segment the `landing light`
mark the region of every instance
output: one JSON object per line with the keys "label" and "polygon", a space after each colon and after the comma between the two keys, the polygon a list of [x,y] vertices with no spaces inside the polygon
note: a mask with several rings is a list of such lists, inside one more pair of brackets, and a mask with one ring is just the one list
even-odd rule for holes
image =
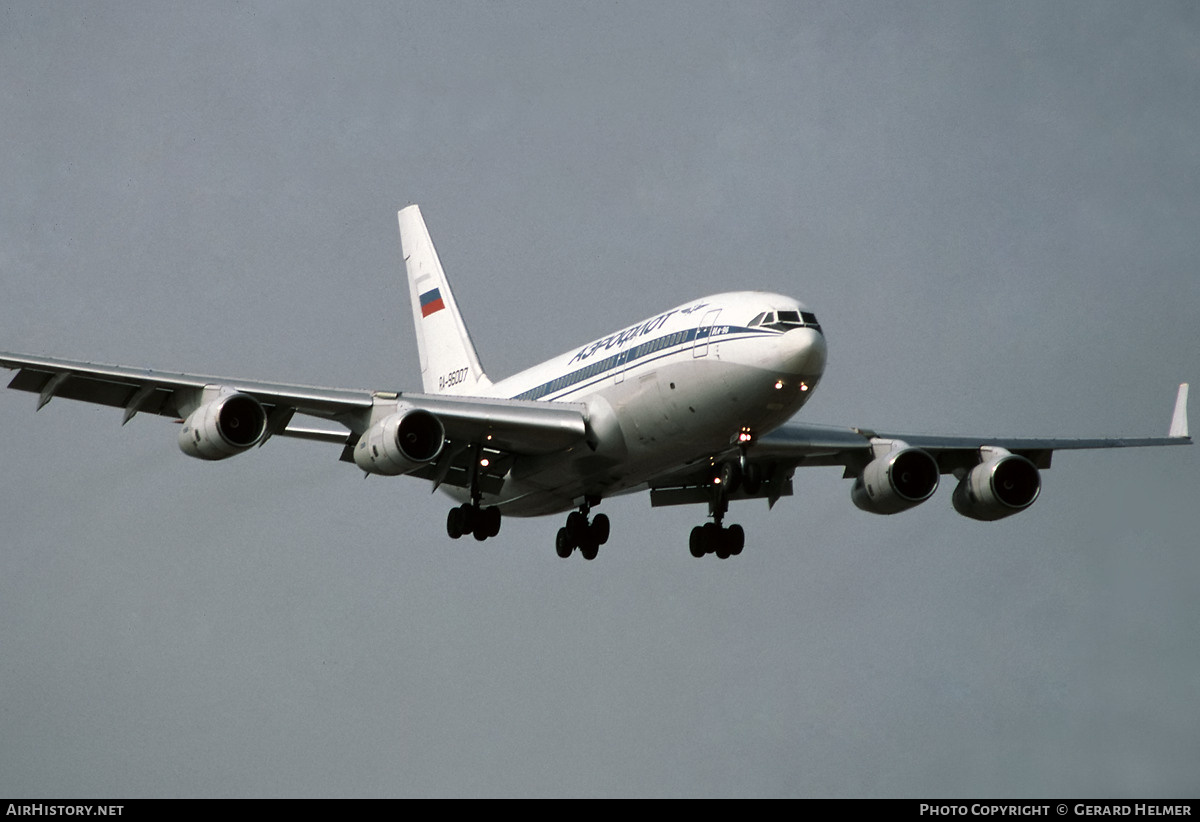
{"label": "landing light", "polygon": [[804,382],[799,383],[799,389],[801,392],[805,392],[809,390],[809,386]]}
{"label": "landing light", "polygon": [[781,380],[777,380],[774,386],[776,390],[782,389],[784,385],[783,381]]}
{"label": "landing light", "polygon": [[481,467],[486,468],[491,464],[488,458],[482,458],[479,463]]}

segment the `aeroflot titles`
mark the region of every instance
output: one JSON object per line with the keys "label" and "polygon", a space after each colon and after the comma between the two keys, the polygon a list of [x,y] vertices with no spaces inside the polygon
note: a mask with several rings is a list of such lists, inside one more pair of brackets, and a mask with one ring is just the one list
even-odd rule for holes
{"label": "aeroflot titles", "polygon": [[676,310],[672,310],[657,316],[642,323],[597,341],[583,348],[570,360],[569,364],[588,359],[598,351],[602,349],[607,350],[614,346],[622,346],[631,339],[651,333],[661,327]]}

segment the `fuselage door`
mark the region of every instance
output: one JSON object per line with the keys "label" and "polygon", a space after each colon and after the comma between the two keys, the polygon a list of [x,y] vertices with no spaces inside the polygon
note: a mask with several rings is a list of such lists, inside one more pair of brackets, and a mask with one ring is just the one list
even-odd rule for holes
{"label": "fuselage door", "polygon": [[721,309],[715,309],[705,313],[701,322],[698,327],[693,349],[693,358],[701,358],[707,356],[708,351],[709,339],[714,325]]}

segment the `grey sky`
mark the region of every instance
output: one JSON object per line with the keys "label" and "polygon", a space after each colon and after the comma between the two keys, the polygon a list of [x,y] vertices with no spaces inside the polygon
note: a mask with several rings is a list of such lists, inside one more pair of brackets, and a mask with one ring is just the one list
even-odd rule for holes
{"label": "grey sky", "polygon": [[[922,432],[1092,436],[1165,434],[1176,383],[1197,378],[1200,294],[1200,13],[1191,3],[760,3],[15,4],[0,9],[0,349],[178,370],[354,388],[419,388],[394,211],[419,201],[487,370],[496,378],[695,296],[742,287],[791,293],[813,306],[830,337],[830,365],[805,419]],[[555,519],[507,520],[497,540],[451,544],[443,532],[448,501],[414,480],[364,479],[325,445],[275,440],[257,452],[211,466],[181,455],[170,423],[59,400],[34,415],[31,396],[0,392],[0,796],[575,795],[1195,796],[1200,788],[1196,449],[1058,455],[1036,506],[1007,522],[980,524],[954,514],[948,484],[924,507],[890,518],[859,513],[837,470],[799,474],[793,500],[733,507],[749,545],[737,560],[691,559],[685,541],[702,508],[651,509],[644,496],[605,501],[614,536],[593,564],[554,556]]]}

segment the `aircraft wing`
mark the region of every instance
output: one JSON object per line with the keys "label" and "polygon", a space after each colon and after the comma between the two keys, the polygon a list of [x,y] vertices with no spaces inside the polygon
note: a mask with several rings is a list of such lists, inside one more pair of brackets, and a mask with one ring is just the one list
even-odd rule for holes
{"label": "aircraft wing", "polygon": [[[489,454],[491,467],[484,479],[485,489],[499,483],[510,456],[521,454],[546,454],[575,445],[586,436],[586,408],[581,405],[470,397],[453,397],[317,387],[171,372],[0,352],[0,366],[17,372],[8,387],[38,395],[37,409],[58,397],[124,409],[122,425],[138,413],[151,413],[181,420],[215,397],[230,393],[249,395],[261,405],[268,421],[260,444],[273,435],[295,437],[343,445],[342,460],[352,461],[352,448],[375,421],[400,406],[432,413],[442,424],[447,442],[442,459],[411,474],[454,485],[468,482],[467,464],[477,452]],[[302,426],[292,422],[296,414],[336,423],[340,428]]]}
{"label": "aircraft wing", "polygon": [[905,449],[919,449],[935,461],[938,473],[960,476],[975,469],[980,463],[1006,453],[1026,458],[1037,470],[1050,468],[1053,451],[1177,445],[1191,444],[1187,419],[1188,384],[1180,384],[1168,433],[1165,437],[1133,438],[1036,438],[910,434],[883,432],[868,429],[791,422],[742,446],[732,446],[725,454],[715,455],[710,464],[695,464],[650,482],[653,506],[710,502],[715,465],[738,463],[757,477],[754,489],[747,489],[745,482],[729,495],[729,499],[766,498],[771,504],[792,493],[791,478],[797,467],[842,466],[845,478],[860,478],[871,463]]}
{"label": "aircraft wing", "polygon": [[1024,457],[1040,469],[1050,468],[1053,451],[1176,445],[1191,444],[1187,421],[1188,384],[1179,386],[1169,431],[1167,437],[1131,438],[1032,438],[885,433],[867,429],[789,423],[755,441],[748,451],[755,460],[786,460],[797,465],[841,465],[852,471],[859,469],[881,451],[886,451],[895,444],[917,448],[929,453],[936,459],[940,473],[947,474],[974,467],[979,461],[980,448],[1000,448]]}

